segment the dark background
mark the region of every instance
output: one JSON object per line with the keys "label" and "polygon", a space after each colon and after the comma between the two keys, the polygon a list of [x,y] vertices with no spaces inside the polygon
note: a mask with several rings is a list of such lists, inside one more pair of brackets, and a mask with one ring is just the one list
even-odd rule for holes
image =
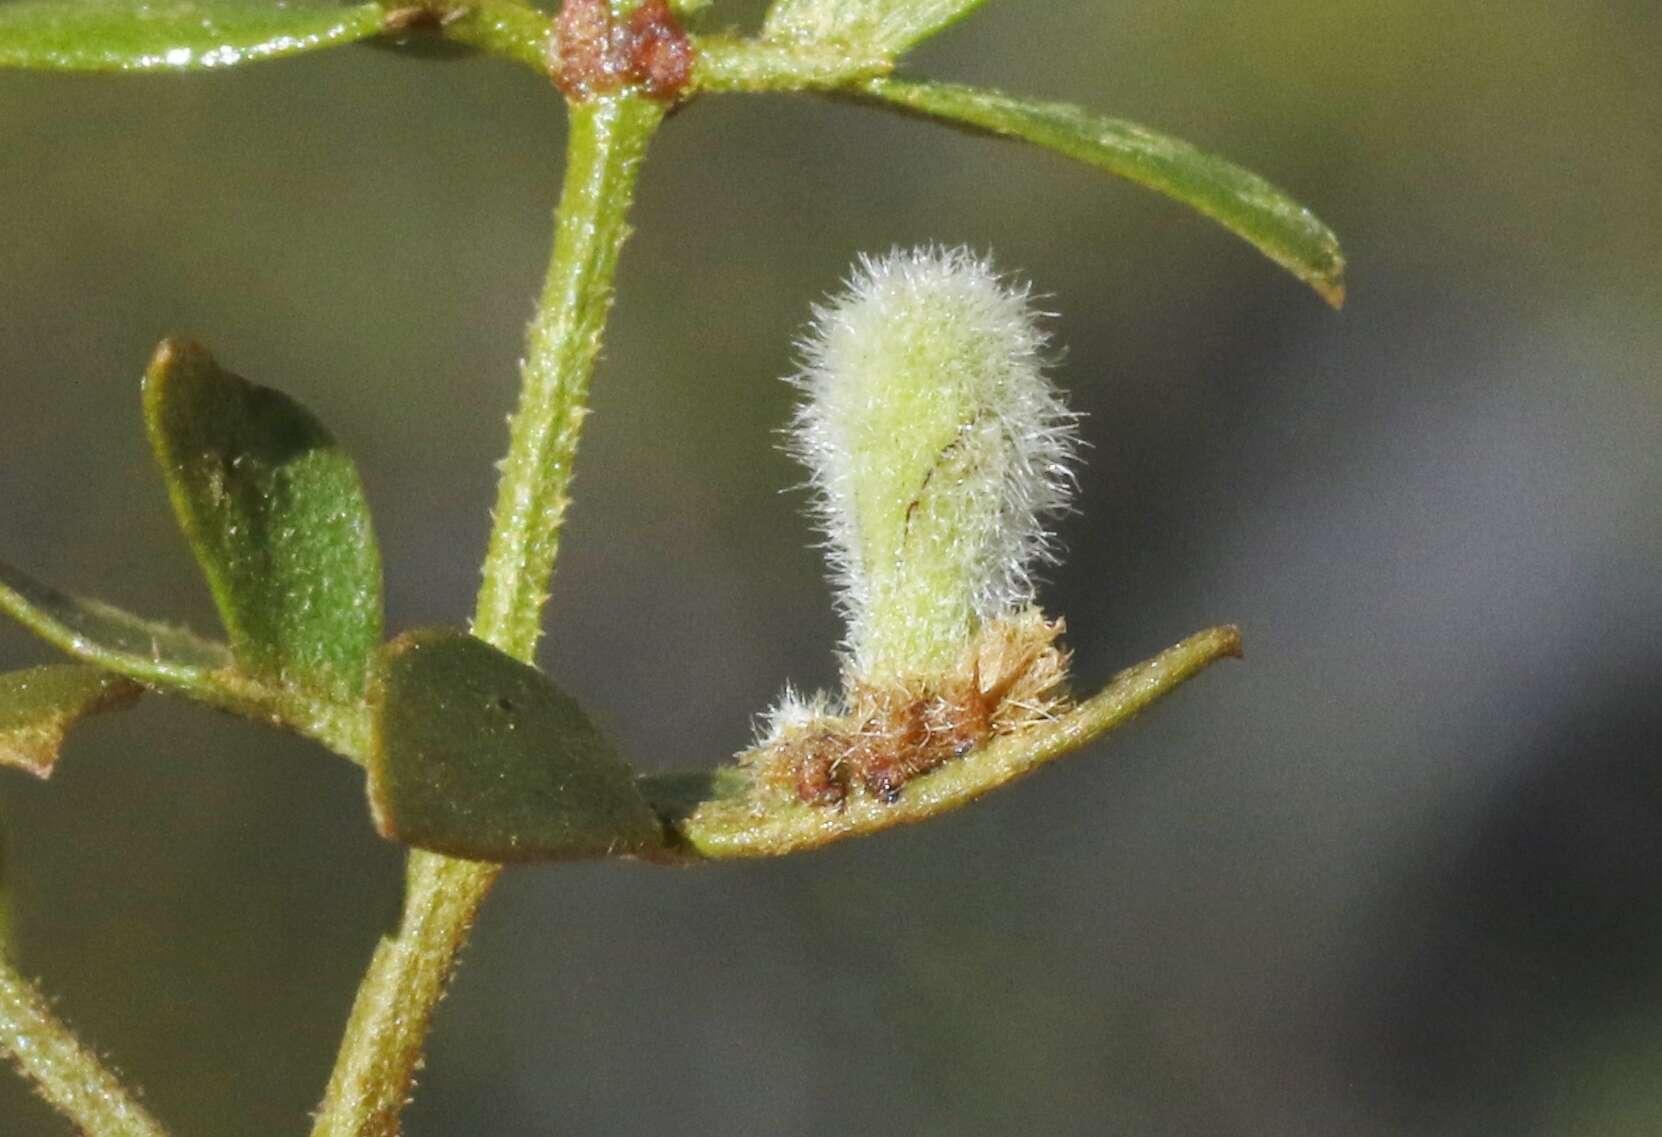
{"label": "dark background", "polygon": [[[1651,0],[997,2],[916,54],[913,70],[1077,102],[1179,134],[1257,169],[1315,208],[1345,238],[1351,303],[1338,315],[1242,243],[1178,206],[1047,154],[809,98],[707,98],[668,124],[645,174],[540,658],[645,768],[712,765],[732,753],[784,681],[831,683],[837,628],[776,431],[788,418],[792,336],[859,251],[932,241],[986,248],[1045,292],[1091,450],[1046,607],[1067,617],[1082,689],[1206,623],[1240,622],[1249,648],[1093,751],[950,819],[786,861],[670,872],[628,864],[513,870],[488,905],[439,1027],[408,1127],[411,1137],[492,1134],[1618,1135],[1662,1132],[1662,368],[1662,14]],[[136,380],[153,342],[174,331],[199,336],[234,370],[293,393],[329,422],[361,461],[386,554],[391,630],[468,615],[524,324],[544,265],[564,132],[557,95],[530,73],[486,60],[438,63],[355,47],[221,74],[167,78],[0,75],[0,545],[6,560],[60,585],[206,630],[216,623],[141,437]],[[363,964],[396,910],[401,858],[368,828],[358,770],[303,742],[160,697],[80,731],[51,783],[0,774],[20,957],[180,1135],[303,1133]],[[0,1133],[69,1133],[9,1077],[0,1081]],[[0,627],[0,666],[47,661],[50,650]]]}

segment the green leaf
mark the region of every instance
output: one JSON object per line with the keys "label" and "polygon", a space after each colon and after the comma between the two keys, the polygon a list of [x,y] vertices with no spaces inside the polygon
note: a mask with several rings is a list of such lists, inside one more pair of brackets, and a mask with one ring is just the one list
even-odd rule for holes
{"label": "green leaf", "polygon": [[1019,99],[994,91],[940,83],[873,79],[854,89],[857,93],[916,113],[996,135],[1023,139],[1154,189],[1203,213],[1247,241],[1310,286],[1335,308],[1343,305],[1345,261],[1336,236],[1307,209],[1255,174],[1185,143],[1125,121],[1094,115],[1072,105]]}
{"label": "green leaf", "polygon": [[71,597],[0,561],[0,609],[72,657],[139,682],[269,724],[288,726],[319,741],[343,755],[361,762],[368,728],[360,701],[345,705],[298,691],[273,688],[238,671],[228,648],[172,625],[146,620],[100,601]]}
{"label": "green leaf", "polygon": [[205,574],[224,623],[238,668],[262,683],[303,690],[344,704],[361,698],[369,657],[382,636],[381,563],[356,468],[317,419],[288,397],[223,371],[200,346],[172,339],[159,347],[144,379],[145,417],[154,452],[163,470],[175,512]]}
{"label": "green leaf", "polygon": [[230,653],[221,645],[206,641],[181,628],[145,620],[102,602],[71,597],[34,579],[15,568],[0,561],[0,608],[26,627],[75,658],[155,686],[191,693],[216,686],[213,673],[231,667]]}
{"label": "green leaf", "polygon": [[853,795],[835,808],[804,803],[797,794],[756,777],[750,768],[729,766],[705,773],[653,775],[640,780],[641,790],[662,818],[672,843],[657,859],[690,861],[781,856],[907,824],[925,821],[960,807],[1090,743],[1116,729],[1217,661],[1242,655],[1240,632],[1231,625],[1204,630],[1115,676],[1102,692],[1057,717],[999,737],[906,783],[904,793],[891,802],[869,795]]}
{"label": "green leaf", "polygon": [[986,0],[776,0],[767,15],[762,31],[763,39],[817,44],[838,43],[892,57],[966,16]]}
{"label": "green leaf", "polygon": [[457,857],[494,861],[545,861],[652,853],[663,841],[657,819],[635,787],[633,775],[576,702],[539,671],[463,633],[443,628],[409,632],[381,649],[371,683],[372,741],[367,765],[370,802],[378,830],[388,838]]}
{"label": "green leaf", "polygon": [[0,764],[21,768],[42,778],[50,776],[67,730],[83,716],[128,706],[141,694],[141,688],[125,678],[88,666],[64,664],[43,666],[0,675]]}
{"label": "green leaf", "polygon": [[13,0],[0,3],[0,66],[80,71],[129,71],[218,69],[250,61],[286,56],[367,38],[381,31],[384,12],[379,2],[343,3],[335,0]]}

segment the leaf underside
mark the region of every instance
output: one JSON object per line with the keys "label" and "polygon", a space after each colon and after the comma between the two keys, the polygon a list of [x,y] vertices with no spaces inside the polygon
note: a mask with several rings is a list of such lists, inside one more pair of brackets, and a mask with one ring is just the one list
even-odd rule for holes
{"label": "leaf underside", "polygon": [[1335,308],[1343,305],[1345,261],[1336,236],[1314,214],[1261,177],[1187,143],[1125,121],[1096,115],[1071,105],[1016,98],[996,91],[932,82],[873,78],[843,92],[979,132],[1027,141],[1143,185],[1197,210],[1247,241],[1304,282]]}
{"label": "leaf underside", "polygon": [[93,667],[59,663],[0,675],[0,765],[16,766],[44,779],[51,774],[67,731],[80,719],[95,713],[123,708],[138,698],[142,688],[126,679]]}
{"label": "leaf underside", "polygon": [[287,56],[362,39],[380,32],[384,13],[378,2],[342,3],[334,0],[96,0],[14,0],[0,4],[0,67],[90,71],[168,71],[218,69],[256,60]]}

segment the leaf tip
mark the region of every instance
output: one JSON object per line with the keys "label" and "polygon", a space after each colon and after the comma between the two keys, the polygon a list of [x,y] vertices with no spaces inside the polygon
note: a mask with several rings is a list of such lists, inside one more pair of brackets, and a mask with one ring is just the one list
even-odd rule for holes
{"label": "leaf tip", "polygon": [[162,406],[166,398],[166,390],[172,381],[185,372],[212,366],[214,361],[207,349],[194,339],[181,336],[169,336],[160,341],[152,353],[141,380],[142,398],[153,445],[160,445],[157,433]]}
{"label": "leaf tip", "polygon": [[[1244,659],[1244,648],[1243,639],[1239,626],[1232,624],[1218,626],[1214,631],[1217,638],[1218,658]],[[1342,287],[1339,295],[1342,303]]]}
{"label": "leaf tip", "polygon": [[1310,285],[1329,306],[1336,311],[1343,310],[1347,296],[1347,287],[1345,277],[1345,262],[1342,256],[1338,256],[1331,270],[1324,275],[1313,277],[1309,280]]}
{"label": "leaf tip", "polygon": [[169,336],[160,341],[154,350],[147,371],[147,375],[162,375],[187,363],[212,360],[208,352],[197,340],[182,336]]}
{"label": "leaf tip", "polygon": [[62,742],[62,733],[58,732],[49,737],[37,738],[26,744],[16,741],[0,740],[0,766],[21,770],[43,781],[49,780],[55,768]]}

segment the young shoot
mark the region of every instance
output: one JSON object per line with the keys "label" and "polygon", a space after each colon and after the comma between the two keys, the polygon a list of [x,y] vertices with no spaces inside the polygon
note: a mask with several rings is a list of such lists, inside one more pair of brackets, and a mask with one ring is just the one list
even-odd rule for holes
{"label": "young shoot", "polygon": [[1066,663],[1053,644],[1061,625],[1048,622],[1032,607],[1035,565],[1054,556],[1047,520],[1067,505],[1075,443],[1074,418],[1043,371],[1047,344],[1026,288],[1006,282],[985,259],[965,249],[924,248],[861,259],[843,292],[815,310],[811,330],[800,346],[804,369],[792,381],[806,394],[790,432],[790,449],[808,468],[841,612],[847,622],[842,715],[819,714],[790,697],[770,716],[766,743],[808,802],[841,802],[854,777],[875,795],[892,799],[906,781],[987,738],[1055,709]]}
{"label": "young shoot", "polygon": [[809,468],[818,519],[825,532],[840,609],[847,621],[848,668],[860,680],[878,682],[937,677],[953,669],[965,643],[983,624],[1012,615],[1032,601],[1034,564],[1054,558],[1046,520],[1067,505],[1075,421],[1043,372],[1046,343],[1026,288],[1007,284],[985,260],[964,249],[924,248],[861,260],[844,292],[815,310],[811,331],[800,345],[805,369],[793,380],[807,395],[793,423],[790,449]]}

